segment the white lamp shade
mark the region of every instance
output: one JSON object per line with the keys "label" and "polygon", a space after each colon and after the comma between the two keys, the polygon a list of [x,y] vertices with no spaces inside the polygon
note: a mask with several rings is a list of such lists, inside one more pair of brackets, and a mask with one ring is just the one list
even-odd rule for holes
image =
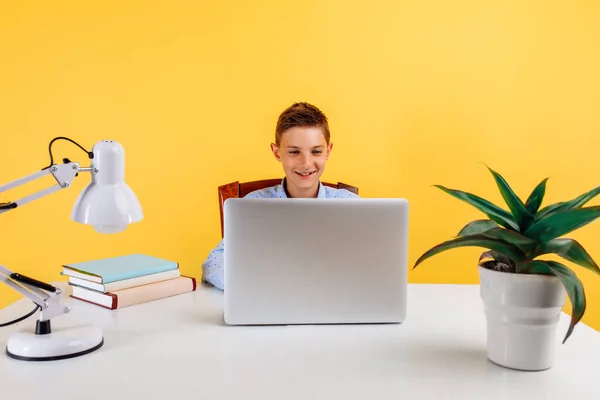
{"label": "white lamp shade", "polygon": [[116,233],[125,229],[128,224],[140,221],[143,217],[142,207],[132,189],[124,181],[124,148],[116,142],[108,140],[97,143],[93,149],[94,157],[92,161],[92,181],[80,194],[73,208],[71,217],[74,221],[85,224],[93,225],[96,230],[102,233]]}
{"label": "white lamp shade", "polygon": [[[92,225],[97,228],[101,228],[102,233],[115,233],[123,230],[127,225],[138,221],[143,218],[143,213],[139,202],[136,196],[130,188],[124,183],[116,185],[101,185],[90,183],[82,192],[76,202],[72,212],[72,219],[77,222]],[[114,228],[117,232],[111,232]]]}

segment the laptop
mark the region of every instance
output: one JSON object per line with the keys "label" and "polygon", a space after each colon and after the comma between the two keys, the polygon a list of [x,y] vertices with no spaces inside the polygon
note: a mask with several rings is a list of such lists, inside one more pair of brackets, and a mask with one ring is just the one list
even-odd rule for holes
{"label": "laptop", "polygon": [[347,199],[257,199],[231,198],[224,203],[224,319],[227,325],[350,324],[369,323],[402,323],[406,317],[407,296],[408,200],[398,198],[382,199],[357,198]]}

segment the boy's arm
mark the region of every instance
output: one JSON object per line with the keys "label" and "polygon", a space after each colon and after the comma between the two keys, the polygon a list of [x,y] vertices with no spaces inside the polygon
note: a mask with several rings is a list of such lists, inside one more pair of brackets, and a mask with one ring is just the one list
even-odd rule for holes
{"label": "boy's arm", "polygon": [[[219,243],[210,253],[202,265],[202,281],[210,284],[219,289],[224,290],[224,242],[222,238]],[[265,193],[264,190],[257,190],[244,197],[249,198],[256,198],[265,197]]]}
{"label": "boy's arm", "polygon": [[210,284],[224,291],[224,251],[223,240],[221,240],[217,246],[210,252],[207,258],[202,265],[202,281]]}

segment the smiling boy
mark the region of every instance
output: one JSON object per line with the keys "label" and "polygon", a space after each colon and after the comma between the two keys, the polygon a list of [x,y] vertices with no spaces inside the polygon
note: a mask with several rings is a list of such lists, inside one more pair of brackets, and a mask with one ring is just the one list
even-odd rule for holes
{"label": "smiling boy", "polygon": [[[281,113],[277,122],[275,136],[275,143],[271,143],[271,150],[276,159],[281,162],[285,175],[281,184],[249,193],[245,198],[357,198],[356,194],[344,189],[336,189],[323,185],[320,180],[325,168],[326,163],[331,153],[333,145],[330,141],[330,132],[327,118],[323,112],[313,105],[303,102],[294,104]],[[202,265],[202,281],[210,284],[220,289],[224,289],[223,276],[223,239],[212,251]]]}

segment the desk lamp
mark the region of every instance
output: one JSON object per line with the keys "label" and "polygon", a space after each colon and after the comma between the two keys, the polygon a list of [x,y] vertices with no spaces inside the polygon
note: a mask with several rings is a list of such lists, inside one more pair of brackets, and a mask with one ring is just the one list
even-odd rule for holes
{"label": "desk lamp", "polygon": [[[0,193],[50,174],[55,178],[56,184],[14,202],[0,203],[0,214],[16,209],[30,202],[62,189],[70,187],[74,179],[82,172],[91,172],[91,181],[80,194],[72,210],[71,217],[74,221],[93,226],[95,230],[101,233],[115,233],[123,231],[127,225],[143,219],[142,210],[136,195],[124,181],[124,149],[120,144],[112,140],[103,140],[95,144],[91,153],[69,138],[57,137],[49,143],[50,165],[37,172],[4,185],[0,185]],[[96,326],[85,326],[52,332],[50,319],[70,312],[63,302],[61,289],[48,284],[12,271],[0,264],[0,280],[34,302],[36,306],[29,314],[1,326],[9,325],[25,319],[40,309],[39,317],[36,323],[35,331],[21,331],[10,336],[7,342],[6,353],[12,358],[29,361],[46,361],[77,357],[99,349],[104,343],[102,331]],[[62,164],[54,163],[52,152],[52,144],[59,139],[70,141],[86,152],[91,161],[91,167],[82,167],[77,163],[65,158]]]}

